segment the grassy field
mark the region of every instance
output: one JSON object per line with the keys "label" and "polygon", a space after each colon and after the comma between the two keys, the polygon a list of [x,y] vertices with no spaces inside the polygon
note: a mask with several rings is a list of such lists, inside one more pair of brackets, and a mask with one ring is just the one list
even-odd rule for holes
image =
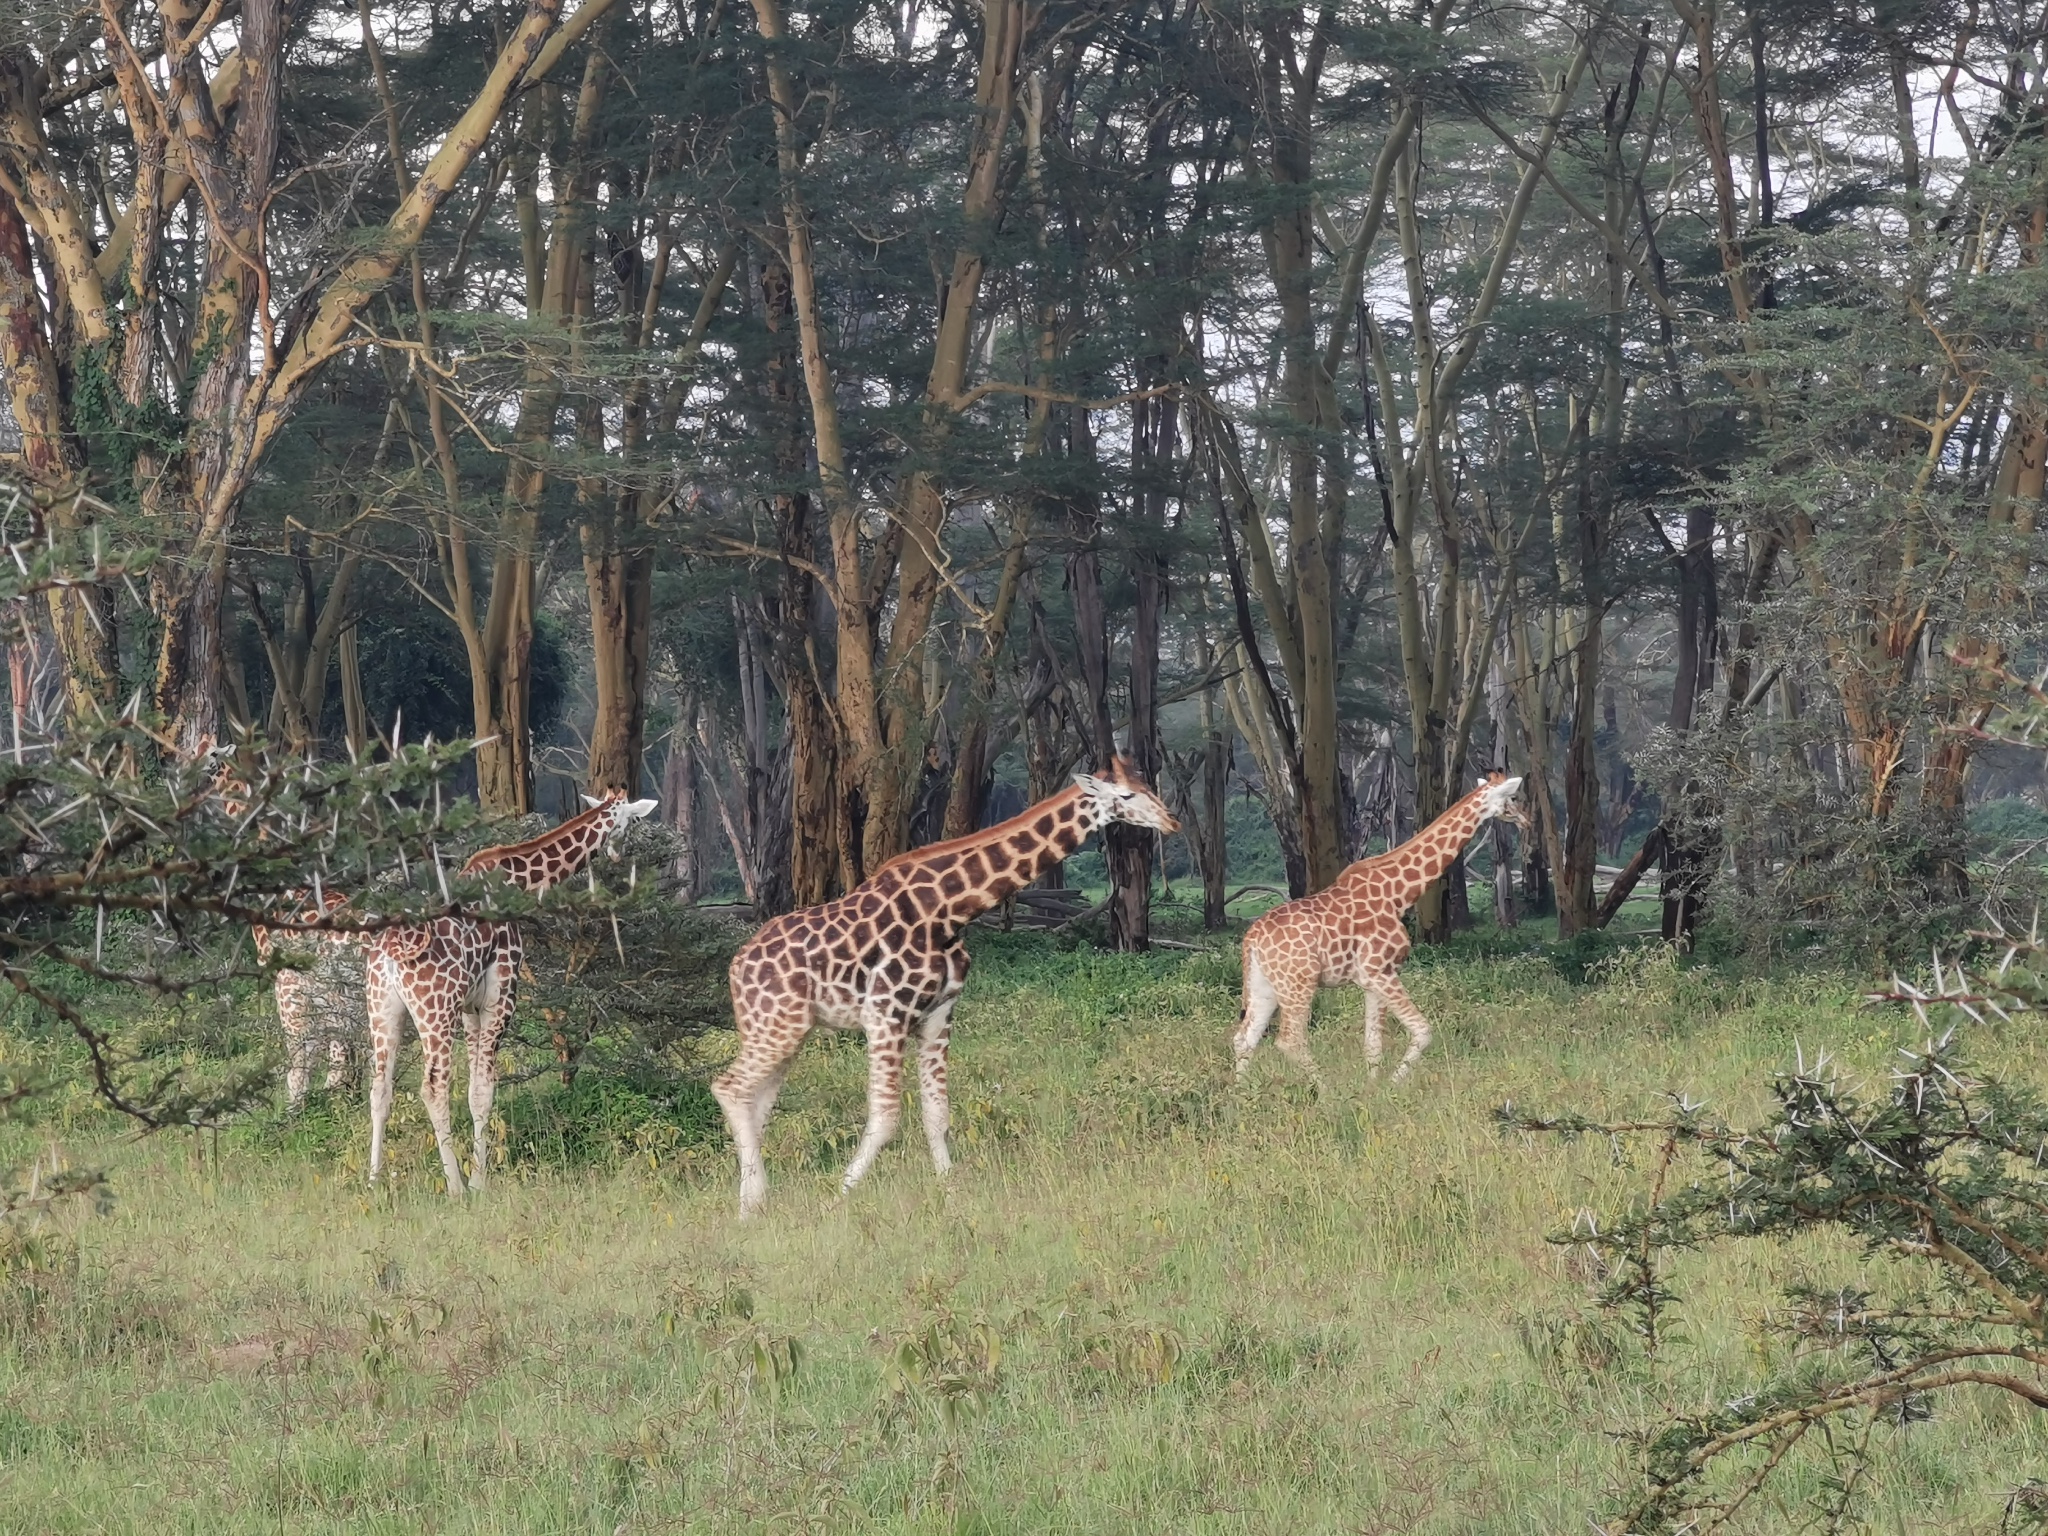
{"label": "grassy field", "polygon": [[[1879,1072],[1911,1021],[1855,1002],[1860,977],[1682,967],[1658,953],[1621,953],[1582,978],[1555,955],[1467,952],[1410,964],[1409,985],[1439,1031],[1413,1083],[1394,1089],[1364,1080],[1353,995],[1325,993],[1314,1042],[1327,1079],[1320,1095],[1269,1048],[1242,1088],[1229,1078],[1235,955],[1118,957],[990,934],[956,1019],[956,1176],[934,1183],[914,1115],[866,1187],[840,1200],[835,1181],[859,1129],[865,1071],[856,1039],[813,1040],[770,1123],[771,1213],[759,1224],[733,1222],[734,1177],[699,1084],[731,1048],[712,1036],[670,1115],[596,1140],[542,1134],[538,1084],[507,1103],[508,1161],[486,1197],[451,1208],[416,1099],[401,1095],[395,1188],[374,1197],[363,1187],[364,1114],[352,1099],[204,1139],[121,1140],[83,1110],[9,1129],[8,1155],[109,1168],[112,1210],[65,1213],[13,1254],[0,1363],[0,1529],[27,1532],[1560,1532],[1581,1533],[1630,1466],[1626,1432],[1741,1391],[1778,1357],[1761,1323],[1780,1284],[1799,1274],[1853,1275],[1864,1261],[1820,1246],[1700,1253],[1678,1268],[1685,1335],[1654,1360],[1590,1306],[1584,1260],[1543,1236],[1647,1182],[1606,1146],[1501,1139],[1486,1112],[1501,1101],[1640,1113],[1677,1089],[1744,1117],[1797,1044]],[[1954,1397],[1929,1422],[1894,1431],[1864,1514],[1878,1532],[1996,1532],[2011,1487],[2048,1467],[2048,1426],[1987,1397]],[[1829,1469],[1806,1461],[1738,1529],[1798,1530]],[[2040,1078],[2048,1046],[2016,1027],[1981,1041],[1980,1062]]]}

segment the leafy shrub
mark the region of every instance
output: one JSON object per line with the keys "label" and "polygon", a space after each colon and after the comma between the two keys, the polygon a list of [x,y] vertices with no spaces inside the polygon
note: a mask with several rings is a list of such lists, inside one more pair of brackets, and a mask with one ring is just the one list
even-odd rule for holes
{"label": "leafy shrub", "polygon": [[666,1093],[613,1077],[583,1072],[567,1085],[552,1077],[529,1084],[499,1100],[504,1150],[508,1163],[554,1167],[619,1166],[633,1161],[660,1167],[692,1149],[717,1145],[725,1134],[719,1109],[704,1082],[689,1077],[668,1084]]}
{"label": "leafy shrub", "polygon": [[[1827,1230],[1900,1262],[1879,1272],[1881,1291],[1859,1277],[1795,1282],[1772,1325],[1789,1346],[1789,1365],[1751,1390],[1673,1418],[1638,1441],[1638,1486],[1604,1530],[1641,1536],[1695,1529],[1706,1516],[1718,1528],[1812,1441],[1833,1464],[1821,1514],[1831,1530],[1847,1528],[1868,1466],[1892,1450],[1883,1436],[1938,1413],[1959,1387],[1980,1387],[2045,1410],[2043,1317],[2048,1314],[2048,1106],[2031,1087],[1990,1081],[1969,1070],[1953,1029],[1911,1054],[1879,1094],[1845,1080],[1825,1058],[1799,1064],[1773,1081],[1774,1112],[1753,1130],[1727,1127],[1681,1099],[1662,1117],[1623,1123],[1499,1110],[1504,1130],[1655,1139],[1654,1182],[1644,1196],[1604,1215],[1585,1214],[1551,1240],[1588,1256],[1602,1310],[1625,1322],[1649,1359],[1684,1340],[1674,1325],[1684,1302],[1671,1273],[1672,1256],[1719,1241],[1786,1242]],[[1993,996],[1972,992],[1958,971],[1941,998],[1962,1011],[2031,1009],[2048,989],[2029,976],[2007,975]],[[1539,1338],[1531,1353],[1558,1352]]]}

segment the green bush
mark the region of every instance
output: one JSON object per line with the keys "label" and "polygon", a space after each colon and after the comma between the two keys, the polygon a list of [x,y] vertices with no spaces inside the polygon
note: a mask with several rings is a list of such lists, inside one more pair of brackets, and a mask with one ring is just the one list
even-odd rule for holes
{"label": "green bush", "polygon": [[529,1084],[499,1100],[507,1163],[551,1167],[614,1167],[638,1160],[657,1167],[689,1149],[719,1145],[725,1133],[720,1110],[704,1082],[689,1077],[658,1088],[585,1073],[566,1086],[557,1079]]}

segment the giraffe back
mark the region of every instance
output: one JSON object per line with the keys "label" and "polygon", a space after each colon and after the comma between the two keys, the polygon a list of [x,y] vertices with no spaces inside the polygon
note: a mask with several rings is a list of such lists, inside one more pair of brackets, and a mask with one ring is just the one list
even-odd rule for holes
{"label": "giraffe back", "polygon": [[934,998],[949,973],[949,956],[966,921],[951,909],[950,896],[965,894],[966,882],[943,856],[928,864],[892,864],[845,896],[771,919],[737,952],[728,973],[736,1005],[754,1017],[802,1006],[812,1008],[819,1023],[841,1028],[858,1027],[865,1002],[887,998],[906,1008]]}
{"label": "giraffe back", "polygon": [[1386,855],[1352,864],[1328,889],[1272,908],[1249,925],[1242,946],[1247,965],[1255,958],[1269,981],[1316,987],[1351,983],[1364,974],[1399,966],[1412,946],[1401,917],[1409,902],[1403,899],[1398,866],[1388,864]]}

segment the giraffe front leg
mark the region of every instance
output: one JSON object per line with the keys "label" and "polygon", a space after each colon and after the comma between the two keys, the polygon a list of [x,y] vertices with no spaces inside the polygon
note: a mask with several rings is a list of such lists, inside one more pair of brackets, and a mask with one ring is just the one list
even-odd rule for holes
{"label": "giraffe front leg", "polygon": [[1402,1023],[1409,1036],[1409,1043],[1402,1060],[1391,1075],[1391,1081],[1403,1081],[1431,1041],[1432,1031],[1428,1020],[1406,991],[1396,975],[1390,972],[1375,980],[1375,989],[1385,1000],[1388,1007]]}
{"label": "giraffe front leg", "polygon": [[369,1179],[374,1186],[382,1173],[385,1137],[394,1093],[397,1062],[407,1008],[387,962],[373,959],[366,970],[365,995],[372,1054],[373,1075],[370,1096],[371,1124]]}
{"label": "giraffe front leg", "polygon": [[900,1119],[901,1070],[907,1032],[906,1021],[893,1013],[870,1024],[867,1029],[869,1074],[868,1121],[861,1141],[844,1177],[842,1191],[850,1192],[868,1172],[882,1149],[894,1135]]}

